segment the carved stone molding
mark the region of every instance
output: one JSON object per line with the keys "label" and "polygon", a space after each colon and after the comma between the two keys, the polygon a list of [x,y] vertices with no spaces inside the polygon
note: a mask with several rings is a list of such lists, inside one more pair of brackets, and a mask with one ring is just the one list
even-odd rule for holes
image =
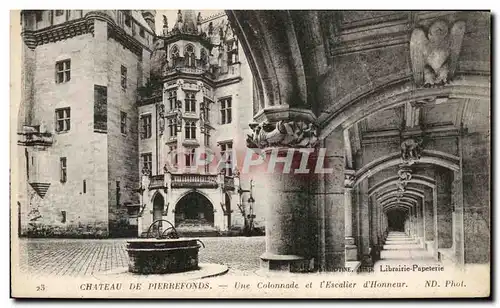
{"label": "carved stone molding", "polygon": [[404,192],[409,181],[411,180],[412,176],[412,169],[403,165],[398,171],[398,177],[399,177],[397,185],[400,192],[400,195],[398,195],[399,198],[402,197],[402,192]]}
{"label": "carved stone molding", "polygon": [[79,19],[77,20],[69,21],[63,24],[62,24],[39,30],[26,30],[22,32],[22,36],[27,46],[31,49],[33,49],[40,45],[58,41],[93,32],[93,20],[83,19]]}
{"label": "carved stone molding", "polygon": [[465,21],[457,21],[451,25],[446,21],[442,19],[438,19],[431,24],[427,30],[420,27],[413,30],[410,43],[410,51],[412,66],[415,82],[418,87],[422,86],[426,87],[441,86],[450,82],[453,77],[456,68],[465,30]]}
{"label": "carved stone molding", "polygon": [[66,39],[85,34],[90,33],[94,34],[94,24],[95,20],[99,20],[107,22],[108,26],[108,38],[112,38],[137,55],[142,60],[142,52],[143,48],[149,49],[148,47],[143,45],[138,41],[129,35],[121,28],[120,28],[110,16],[103,12],[93,11],[88,13],[82,18],[77,19],[65,22],[61,24],[55,25],[39,30],[26,30],[22,32],[22,34],[24,41],[31,50],[37,47],[37,46]]}
{"label": "carved stone molding", "polygon": [[299,148],[312,148],[317,145],[318,141],[317,127],[312,123],[307,123],[303,121],[279,121],[275,123],[263,122],[258,124],[256,123],[249,124],[253,131],[253,135],[247,135],[247,146],[251,148],[288,147]]}

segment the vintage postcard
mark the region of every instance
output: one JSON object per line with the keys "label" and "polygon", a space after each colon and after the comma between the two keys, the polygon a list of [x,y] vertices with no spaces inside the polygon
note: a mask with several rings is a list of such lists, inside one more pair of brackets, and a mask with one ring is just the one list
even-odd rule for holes
{"label": "vintage postcard", "polygon": [[490,296],[491,267],[491,13],[487,11],[202,10],[157,10],[11,10],[11,296],[15,298],[338,298],[482,298]]}

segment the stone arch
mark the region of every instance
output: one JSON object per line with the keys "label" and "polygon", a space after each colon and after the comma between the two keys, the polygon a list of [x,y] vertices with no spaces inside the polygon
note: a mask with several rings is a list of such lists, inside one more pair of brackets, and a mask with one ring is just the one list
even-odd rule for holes
{"label": "stone arch", "polygon": [[175,227],[184,226],[190,227],[191,226],[199,227],[205,225],[214,227],[214,216],[215,208],[213,202],[203,193],[198,190],[193,189],[181,195],[175,203]]}
{"label": "stone arch", "polygon": [[[395,152],[373,161],[360,168],[355,174],[355,180],[354,185],[358,184],[365,179],[381,171],[390,167],[399,165],[404,163],[399,152]],[[460,171],[460,159],[459,157],[438,151],[428,151],[424,150],[421,157],[418,162],[421,163],[427,163],[444,167],[453,171]]]}
{"label": "stone arch", "polygon": [[259,11],[227,10],[226,14],[234,32],[237,36],[244,51],[254,79],[257,99],[253,110],[258,110],[267,107],[293,107],[302,108],[308,105],[307,100],[307,91],[306,78],[297,36],[293,27],[293,21],[288,11]]}
{"label": "stone arch", "polygon": [[170,61],[172,66],[174,67],[178,65],[180,60],[180,50],[178,46],[179,45],[174,44],[170,49],[169,54]]}
{"label": "stone arch", "polygon": [[405,207],[409,212],[410,213],[413,206],[412,204],[405,202],[393,202],[386,204],[383,208],[384,212],[388,211],[387,210],[387,209],[395,207]]}
{"label": "stone arch", "polygon": [[456,98],[477,98],[490,99],[489,76],[480,76],[469,74],[457,74],[454,81],[445,87],[435,88],[424,88],[416,89],[413,80],[410,75],[400,79],[389,82],[375,89],[368,89],[354,98],[350,96],[340,100],[335,106],[345,106],[341,110],[335,111],[331,110],[327,118],[323,119],[320,123],[322,130],[319,137],[321,139],[328,137],[335,129],[341,126],[347,128],[376,112],[403,104],[409,101],[420,100],[427,98],[441,96],[450,96]]}
{"label": "stone arch", "polygon": [[[389,186],[398,184],[399,179],[398,175],[393,177],[389,178],[378,183],[371,187],[368,193],[370,197],[371,196],[380,190]],[[418,175],[413,175],[411,180],[408,181],[408,183],[414,183],[422,185],[429,187],[433,189],[436,187],[436,182],[431,178],[426,176]]]}
{"label": "stone arch", "polygon": [[[413,202],[416,204],[420,201],[419,200],[410,196],[406,195],[407,196],[400,197],[399,200]],[[382,205],[395,200],[398,200],[398,197],[394,196],[395,197],[388,197],[379,201],[379,205],[380,203]]]}
{"label": "stone arch", "polygon": [[[398,196],[400,191],[397,189],[392,189],[394,190],[385,191],[383,194],[382,192],[378,198],[377,196],[377,201],[386,199],[391,196]],[[422,199],[424,198],[424,194],[422,193],[417,192],[412,189],[410,189],[406,188],[404,193],[402,194],[406,195],[410,195],[414,197],[418,197]]]}
{"label": "stone arch", "polygon": [[190,43],[189,43],[184,46],[184,56],[185,66],[189,67],[193,67],[195,66],[196,58],[196,49],[194,45]]}

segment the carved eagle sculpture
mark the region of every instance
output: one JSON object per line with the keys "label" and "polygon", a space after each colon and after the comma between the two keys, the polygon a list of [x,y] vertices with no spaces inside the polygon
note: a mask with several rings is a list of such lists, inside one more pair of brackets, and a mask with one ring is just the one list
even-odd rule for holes
{"label": "carved eagle sculpture", "polygon": [[449,82],[455,71],[457,64],[465,29],[465,21],[459,21],[455,22],[450,29],[448,23],[442,20],[438,20],[431,25],[426,36],[423,29],[417,28],[413,30],[410,43],[410,50],[412,66],[415,82],[419,86],[427,87],[443,85]]}

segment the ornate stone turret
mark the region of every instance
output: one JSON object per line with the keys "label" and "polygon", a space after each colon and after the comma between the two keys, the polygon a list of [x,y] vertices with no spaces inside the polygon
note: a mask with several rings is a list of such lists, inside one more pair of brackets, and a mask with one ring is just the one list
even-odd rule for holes
{"label": "ornate stone turret", "polygon": [[173,29],[173,32],[181,33],[198,34],[198,32],[197,19],[194,11],[192,10],[182,10],[184,11],[179,10],[178,13],[176,22]]}

